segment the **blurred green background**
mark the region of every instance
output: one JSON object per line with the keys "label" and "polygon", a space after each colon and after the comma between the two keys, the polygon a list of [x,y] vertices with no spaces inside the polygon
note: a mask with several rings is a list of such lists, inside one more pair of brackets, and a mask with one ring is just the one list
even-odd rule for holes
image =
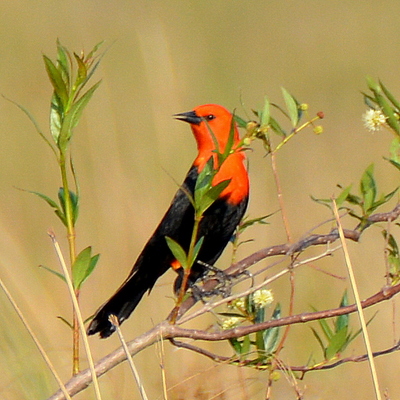
{"label": "blurred green background", "polygon": [[[87,317],[122,283],[141,248],[162,216],[177,188],[172,178],[181,182],[196,154],[195,145],[188,126],[172,119],[172,114],[187,111],[202,103],[219,103],[244,115],[241,98],[247,110],[261,108],[264,97],[282,104],[280,86],[310,105],[310,113],[325,112],[324,133],[318,136],[307,130],[289,143],[278,155],[278,164],[289,218],[295,240],[331,215],[327,209],[312,202],[309,196],[328,197],[337,192],[334,185],[357,183],[364,169],[374,161],[381,191],[388,192],[398,185],[398,174],[384,160],[391,138],[389,132],[367,133],[360,118],[365,109],[360,91],[366,90],[365,75],[381,78],[394,94],[400,97],[399,67],[400,51],[400,3],[394,0],[382,2],[217,0],[187,1],[87,1],[13,0],[0,3],[0,92],[28,108],[46,131],[51,90],[42,61],[42,52],[54,59],[57,38],[72,51],[88,50],[104,39],[108,50],[96,75],[103,80],[73,138],[73,154],[83,197],[77,229],[79,250],[89,245],[101,255],[99,266],[82,291],[82,310]],[[53,157],[28,120],[15,106],[0,97],[0,273],[65,381],[70,377],[70,331],[56,316],[70,317],[71,308],[66,288],[60,281],[37,266],[43,264],[58,270],[57,261],[46,230],[53,228],[65,249],[65,232],[47,204],[18,188],[36,190],[54,197],[61,181]],[[162,398],[160,361],[165,367],[170,399],[264,399],[267,374],[215,364],[201,357],[165,344],[162,356],[155,346],[134,357],[151,399]],[[56,389],[55,383],[2,292],[0,334],[0,397],[4,399],[43,399]],[[307,399],[334,399],[374,398],[367,364],[344,365],[328,372],[310,373],[300,385]],[[335,279],[308,266],[296,272],[296,312],[310,311],[310,304],[319,309],[336,307],[348,282]],[[377,228],[367,231],[360,244],[349,244],[362,297],[367,297],[384,285],[383,241]],[[123,327],[126,338],[134,338],[164,318],[173,305],[171,285],[175,275],[171,272],[161,279],[150,297],[146,296],[133,316]],[[251,199],[248,215],[255,217],[277,211],[278,203],[269,163],[260,145],[256,143],[250,159]],[[310,357],[321,359],[320,350],[308,327],[294,327],[281,357],[289,365],[304,365]],[[104,398],[139,399],[130,371],[125,364],[100,379]],[[380,309],[370,327],[374,351],[391,346],[397,335],[392,330],[393,307],[388,303],[367,312],[367,318]],[[280,216],[276,214],[269,225],[253,229],[247,235],[256,241],[241,248],[242,257],[262,247],[285,242]],[[399,398],[398,372],[399,354],[393,354],[377,360],[379,380],[393,398]],[[96,360],[120,345],[116,335],[108,340],[90,339]],[[346,276],[340,253],[316,265],[337,275]],[[274,399],[295,399],[294,391],[284,376],[273,387]],[[289,286],[286,278],[273,287],[276,298],[287,313]],[[345,355],[365,353],[360,338],[348,348]],[[225,345],[208,344],[204,347],[229,355],[231,350]],[[90,389],[75,398],[91,399]],[[228,255],[217,264],[223,267]],[[353,315],[354,331],[359,327]],[[329,225],[318,230],[325,233]]]}

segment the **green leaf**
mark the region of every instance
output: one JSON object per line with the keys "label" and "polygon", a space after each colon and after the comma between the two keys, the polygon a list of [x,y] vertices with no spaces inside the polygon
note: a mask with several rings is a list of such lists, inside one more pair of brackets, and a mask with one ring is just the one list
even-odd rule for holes
{"label": "green leaf", "polygon": [[337,208],[338,207],[340,207],[343,203],[343,202],[347,200],[348,197],[352,188],[352,185],[349,185],[349,186],[342,190],[342,191],[336,199]]}
{"label": "green leaf", "polygon": [[213,203],[219,197],[222,192],[229,184],[230,180],[226,180],[221,182],[214,186],[212,186],[212,181],[215,175],[216,171],[214,167],[214,161],[213,157],[210,157],[203,169],[200,173],[197,179],[195,186],[194,197],[195,207],[197,216],[201,216]]}
{"label": "green leaf", "polygon": [[361,207],[362,207],[363,203],[363,200],[358,196],[351,193],[349,193],[346,200],[348,202],[351,204],[357,205]]}
{"label": "green leaf", "polygon": [[[275,328],[270,328],[265,330],[263,333],[263,337],[265,352],[267,355],[272,354],[275,350],[278,343],[280,328],[281,327],[273,327]],[[272,315],[271,320],[275,320],[281,318],[281,307],[279,303],[278,303],[275,308]]]}
{"label": "green leaf", "polygon": [[73,285],[75,289],[79,289],[84,282],[90,275],[93,271],[96,265],[99,258],[99,254],[92,257],[91,254],[92,248],[89,246],[80,252],[76,258],[72,266],[72,279]]}
{"label": "green leaf", "polygon": [[280,111],[284,116],[290,120],[290,117],[287,111],[282,107],[278,104],[274,103],[271,103],[271,107],[272,106]]}
{"label": "green leaf", "polygon": [[89,70],[85,80],[82,82],[80,90],[84,88],[89,80],[90,80],[93,74],[94,74],[98,67],[104,54],[102,54],[99,59],[94,66],[91,66]]}
{"label": "green leaf", "polygon": [[66,85],[69,89],[70,81],[70,55],[67,49],[62,45],[58,39],[57,40],[57,65],[61,72],[61,74]]}
{"label": "green leaf", "polygon": [[76,219],[78,216],[79,208],[80,190],[79,183],[78,181],[72,156],[70,156],[70,165],[71,171],[74,181],[74,185],[76,189],[76,194],[74,194],[76,197],[76,202],[74,202],[76,210],[75,215],[76,213]]}
{"label": "green leaf", "polygon": [[46,55],[42,55],[44,60],[47,73],[52,84],[54,91],[59,98],[64,110],[68,102],[68,89],[64,81],[61,73],[50,59]]}
{"label": "green leaf", "polygon": [[47,271],[53,274],[65,282],[66,282],[65,276],[57,271],[54,270],[44,265],[41,265],[38,267],[42,268]]}
{"label": "green leaf", "polygon": [[219,315],[230,318],[234,317],[241,318],[245,319],[245,315],[242,314],[237,312],[218,312],[218,316]]}
{"label": "green leaf", "polygon": [[320,319],[322,320],[318,320],[319,323],[326,338],[329,340],[331,339],[334,333],[333,332],[329,326],[326,320],[324,319]]}
{"label": "green leaf", "polygon": [[77,63],[78,67],[77,75],[74,87],[79,87],[85,80],[87,77],[87,67],[84,61],[75,53],[74,52],[74,56]]}
{"label": "green leaf", "polygon": [[264,105],[263,109],[261,113],[261,127],[265,127],[269,125],[270,119],[270,104],[268,99],[265,95],[264,101]]}
{"label": "green leaf", "polygon": [[311,195],[310,194],[310,198],[315,202],[319,204],[321,204],[331,209],[331,205],[332,201],[331,199],[319,199]]}
{"label": "green leaf", "polygon": [[400,161],[400,157],[399,159],[400,153],[400,139],[399,137],[395,137],[392,141],[390,147],[391,160],[393,160],[397,162],[398,164]]}
{"label": "green leaf", "polygon": [[97,52],[99,48],[103,45],[105,41],[103,40],[96,44],[93,48],[88,54],[86,58],[86,61],[88,61],[94,57],[96,52]]}
{"label": "green leaf", "polygon": [[219,166],[218,170],[222,165],[223,163],[232,152],[233,151],[234,139],[236,127],[235,123],[235,119],[236,118],[232,117],[230,125],[230,129],[227,143],[224,150],[223,154],[218,154]]}
{"label": "green leaf", "polygon": [[378,93],[382,90],[381,89],[379,85],[372,77],[368,76],[367,75],[366,81],[367,79],[367,84],[370,90],[374,92],[374,93]]}
{"label": "green leaf", "polygon": [[72,279],[73,285],[75,289],[79,289],[88,269],[90,264],[91,254],[91,247],[89,246],[80,252],[77,256],[72,266]]}
{"label": "green leaf", "polygon": [[[71,199],[72,211],[72,220],[74,226],[76,222],[79,214],[79,197],[74,192],[70,191],[69,191],[70,201]],[[58,196],[63,212],[64,215],[66,215],[66,208],[65,199],[64,188],[60,187],[58,192]]]}
{"label": "green leaf", "polygon": [[[260,307],[262,308],[257,307],[253,304],[252,308],[256,310],[255,311],[254,321],[256,324],[259,323],[264,322],[265,318],[265,307]],[[253,297],[251,297],[251,300],[253,300]]]}
{"label": "green leaf", "polygon": [[234,115],[234,118],[237,124],[240,128],[245,128],[247,127],[247,123],[246,120],[245,120],[239,116],[238,115]]}
{"label": "green leaf", "polygon": [[383,230],[382,233],[384,237],[387,242],[386,249],[385,249],[388,253],[388,258],[387,256],[389,267],[389,274],[392,284],[398,283],[400,276],[400,266],[399,247],[393,235],[389,234],[387,230]]}
{"label": "green leaf", "polygon": [[324,355],[325,358],[325,344],[324,344],[322,339],[316,330],[312,327],[311,328],[311,329],[321,348]]}
{"label": "green leaf", "polygon": [[21,189],[23,190],[36,195],[46,201],[52,208],[59,209],[59,207],[56,202],[47,196],[41,193],[33,191]]}
{"label": "green leaf", "polygon": [[[334,334],[332,330],[329,326],[326,320],[327,319],[320,319],[319,321],[318,319],[318,324],[319,324],[327,340],[329,341],[333,335]],[[312,308],[314,311],[318,311],[313,307]]]}
{"label": "green leaf", "polygon": [[241,354],[245,356],[249,354],[250,350],[251,343],[250,336],[248,335],[246,335],[243,339],[242,343]]}
{"label": "green leaf", "polygon": [[280,136],[285,137],[287,136],[287,134],[285,130],[281,128],[281,127],[277,121],[272,117],[270,117],[270,119],[269,124],[272,130]]}
{"label": "green leaf", "polygon": [[[349,321],[349,316],[350,315],[346,314],[337,317],[335,323],[335,332],[337,332],[344,328],[348,329]],[[343,294],[341,302],[339,307],[344,307],[348,305],[349,304],[347,290],[345,290],[344,294]]]}
{"label": "green leaf", "polygon": [[326,360],[330,360],[336,356],[334,355],[336,355],[341,352],[343,348],[347,346],[348,342],[347,331],[347,326],[341,329],[336,333],[333,335],[325,351],[325,356]]}
{"label": "green leaf", "polygon": [[210,188],[203,196],[199,201],[199,203],[196,202],[196,209],[197,215],[203,215],[206,210],[218,199],[220,195],[223,191],[229,184],[230,183],[230,179],[219,182],[217,185],[216,185]]}
{"label": "green leaf", "polygon": [[255,343],[256,349],[260,358],[262,358],[265,356],[265,352],[263,336],[264,331],[257,331],[255,337],[256,335]]}
{"label": "green leaf", "polygon": [[380,86],[383,92],[389,100],[397,110],[400,110],[400,104],[397,100],[386,87],[382,82],[383,81],[379,81]]}
{"label": "green leaf", "polygon": [[399,136],[400,134],[400,125],[398,120],[392,108],[383,96],[379,96],[378,98],[378,102],[381,107],[383,112],[387,118],[386,122]]}
{"label": "green leaf", "polygon": [[242,344],[238,339],[234,338],[230,338],[229,341],[234,350],[237,355],[241,355],[242,353]]}
{"label": "green leaf", "polygon": [[389,162],[398,169],[400,170],[400,163],[395,161],[391,159],[390,158]]}
{"label": "green leaf", "polygon": [[200,250],[202,246],[204,240],[204,236],[202,236],[197,242],[195,246],[194,247],[193,252],[193,256],[192,265],[194,262],[197,258]]}
{"label": "green leaf", "polygon": [[63,121],[59,137],[58,144],[60,150],[65,150],[66,146],[71,138],[72,136],[73,130],[78,124],[84,109],[90,100],[98,86],[100,85],[101,81],[99,81],[94,85],[78,100],[74,103],[68,112],[65,116]]}
{"label": "green leaf", "polygon": [[173,239],[167,236],[165,238],[168,246],[171,251],[173,255],[180,264],[184,269],[191,268],[188,265],[187,259],[187,255],[185,251],[178,242],[177,242]]}
{"label": "green leaf", "polygon": [[367,78],[367,83],[369,87],[375,96],[375,100],[387,118],[387,122],[390,127],[398,134],[400,134],[400,126],[399,122],[396,117],[394,111],[388,102],[383,95],[383,89],[380,84],[376,82],[370,77]]}
{"label": "green leaf", "polygon": [[299,116],[298,104],[297,103],[293,96],[291,95],[282,87],[283,88],[281,88],[284,99],[293,128],[294,127],[298,124]]}
{"label": "green leaf", "polygon": [[97,254],[93,256],[92,256],[90,260],[89,268],[88,268],[86,277],[84,279],[81,284],[91,275],[95,268],[99,259],[100,255],[101,254]]}
{"label": "green leaf", "polygon": [[363,92],[362,93],[364,98],[364,102],[368,107],[372,109],[376,109],[377,107],[377,103],[375,99],[371,96]]}
{"label": "green leaf", "polygon": [[374,165],[372,164],[365,170],[361,179],[360,186],[360,191],[362,195],[363,201],[363,209],[365,213],[371,208],[376,198],[377,193],[377,189],[375,180],[374,175]]}
{"label": "green leaf", "polygon": [[56,202],[47,196],[41,193],[33,191],[21,189],[29,193],[31,193],[39,197],[45,201],[49,206],[53,208],[56,214],[60,219],[65,226],[66,224],[66,220],[65,215],[63,211]]}
{"label": "green leaf", "polygon": [[[353,334],[348,336],[348,340],[346,344],[343,348],[342,351],[346,348],[348,344],[354,340],[357,336],[362,333],[362,329],[360,328],[358,331]],[[378,311],[376,311],[372,317],[367,321],[366,326],[370,326],[369,325],[375,317],[377,315]]]}
{"label": "green leaf", "polygon": [[61,316],[57,316],[57,318],[61,320],[64,323],[71,329],[73,329],[73,327],[71,323],[63,317]]}
{"label": "green leaf", "polygon": [[399,188],[397,188],[393,190],[393,191],[386,195],[382,194],[379,200],[375,201],[371,207],[366,211],[369,213],[371,213],[377,209],[377,208],[386,203],[395,195]]}
{"label": "green leaf", "polygon": [[399,248],[396,240],[393,235],[388,233],[385,229],[382,233],[385,239],[387,239],[389,248],[390,254],[394,255],[399,256]]}
{"label": "green leaf", "polygon": [[206,192],[211,188],[212,180],[215,174],[214,165],[214,158],[210,157],[200,173],[196,181],[194,192],[194,201],[196,206],[198,205]]}
{"label": "green leaf", "polygon": [[61,131],[63,116],[63,108],[61,104],[61,101],[58,95],[54,92],[51,100],[50,113],[50,130],[54,141],[58,147],[60,133]]}
{"label": "green leaf", "polygon": [[275,214],[273,213],[269,214],[264,216],[258,217],[251,219],[247,219],[246,217],[243,219],[238,227],[239,232],[241,233],[245,231],[248,228],[254,225],[259,224],[267,224],[269,223],[265,220]]}
{"label": "green leaf", "polygon": [[3,95],[2,95],[5,99],[13,104],[19,108],[28,118],[34,126],[37,132],[40,136],[49,146],[57,158],[57,154],[55,149],[52,144],[47,138],[41,130],[37,122],[31,113],[23,106],[8,98]]}

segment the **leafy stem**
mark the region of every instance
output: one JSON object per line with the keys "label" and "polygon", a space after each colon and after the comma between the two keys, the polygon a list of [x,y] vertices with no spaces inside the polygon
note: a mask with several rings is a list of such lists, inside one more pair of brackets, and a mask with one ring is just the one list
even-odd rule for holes
{"label": "leafy stem", "polygon": [[[44,134],[30,112],[20,105],[14,102],[28,117],[34,125],[40,136],[52,150],[57,159],[58,166],[60,170],[62,184],[58,191],[58,202],[48,196],[38,192],[29,191],[44,200],[53,210],[66,228],[68,242],[72,280],[74,287],[74,294],[78,302],[81,286],[95,268],[99,255],[91,256],[91,246],[86,248],[77,255],[75,225],[78,217],[79,203],[79,194],[75,171],[71,159],[69,147],[74,131],[80,120],[83,112],[101,82],[100,80],[83,93],[83,89],[91,78],[100,62],[101,57],[94,57],[101,44],[96,45],[88,55],[72,53],[57,40],[57,57],[54,63],[48,56],[43,55],[43,59],[48,76],[53,89],[50,105],[50,139]],[[76,312],[74,307],[72,324],[66,323],[73,328],[73,374],[79,373],[79,326]],[[76,191],[71,191],[68,177],[70,174],[74,178]],[[48,270],[65,281],[65,277],[52,269],[46,268]]]}
{"label": "leafy stem", "polygon": [[75,226],[75,220],[69,185],[67,174],[66,159],[66,155],[64,151],[60,151],[60,166],[62,182],[63,192],[63,197],[65,208],[65,224],[67,229],[69,248],[70,260],[72,264],[75,261],[76,255],[75,236],[76,238],[74,224]]}

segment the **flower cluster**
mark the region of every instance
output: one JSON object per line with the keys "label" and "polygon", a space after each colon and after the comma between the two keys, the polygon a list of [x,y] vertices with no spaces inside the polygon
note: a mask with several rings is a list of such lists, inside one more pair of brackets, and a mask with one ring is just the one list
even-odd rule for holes
{"label": "flower cluster", "polygon": [[234,314],[229,315],[229,317],[225,318],[221,326],[223,330],[232,329],[239,325],[246,320],[254,321],[256,318],[256,314],[258,314],[260,310],[266,307],[272,303],[274,299],[273,296],[272,291],[267,289],[262,289],[254,291],[254,293],[246,297],[241,297],[234,300],[230,303],[229,308],[235,310]]}
{"label": "flower cluster", "polygon": [[243,318],[241,317],[229,317],[224,320],[222,324],[222,329],[225,330],[232,329],[239,325],[240,325],[243,320]]}
{"label": "flower cluster", "polygon": [[380,130],[381,126],[385,124],[387,118],[380,109],[374,109],[370,108],[364,113],[362,117],[364,124],[365,128],[366,128],[370,131],[374,132]]}
{"label": "flower cluster", "polygon": [[267,289],[260,289],[262,290],[258,290],[253,293],[253,302],[255,307],[258,308],[263,308],[272,303],[274,298],[273,297],[272,291]]}

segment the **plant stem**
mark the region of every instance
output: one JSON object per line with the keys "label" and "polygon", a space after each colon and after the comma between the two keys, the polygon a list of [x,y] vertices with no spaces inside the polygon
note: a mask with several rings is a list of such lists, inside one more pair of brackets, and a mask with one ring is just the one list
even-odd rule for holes
{"label": "plant stem", "polygon": [[173,325],[175,323],[178,315],[179,309],[183,301],[185,295],[190,274],[193,265],[195,261],[194,258],[194,250],[197,240],[198,233],[200,222],[202,218],[202,214],[198,215],[198,213],[196,212],[192,234],[191,239],[190,245],[189,247],[187,260],[188,264],[186,268],[184,268],[184,272],[180,289],[179,288],[179,293],[175,308],[174,309],[170,321]]}
{"label": "plant stem", "polygon": [[[74,225],[74,215],[72,202],[70,194],[67,174],[66,161],[66,153],[61,150],[60,153],[60,167],[62,180],[62,184],[64,192],[65,218],[67,230],[67,236],[71,268],[76,258],[76,237]],[[73,308],[73,353],[72,368],[73,376],[79,372],[79,342],[80,336],[77,316],[75,311]],[[75,289],[75,295],[79,305],[79,289]]]}
{"label": "plant stem", "polygon": [[288,219],[286,212],[286,210],[283,199],[283,194],[278,172],[276,160],[276,150],[271,152],[271,164],[276,187],[277,191],[279,205],[283,221],[288,242],[291,243],[292,241],[292,236]]}
{"label": "plant stem", "polygon": [[332,198],[333,210],[337,225],[340,239],[342,246],[346,265],[350,281],[352,288],[362,332],[367,353],[372,380],[374,387],[376,400],[382,400],[379,381],[377,375],[376,367],[370,341],[369,335],[361,302],[352,264],[349,254],[346,241],[344,235],[342,226],[336,202],[334,198]]}

